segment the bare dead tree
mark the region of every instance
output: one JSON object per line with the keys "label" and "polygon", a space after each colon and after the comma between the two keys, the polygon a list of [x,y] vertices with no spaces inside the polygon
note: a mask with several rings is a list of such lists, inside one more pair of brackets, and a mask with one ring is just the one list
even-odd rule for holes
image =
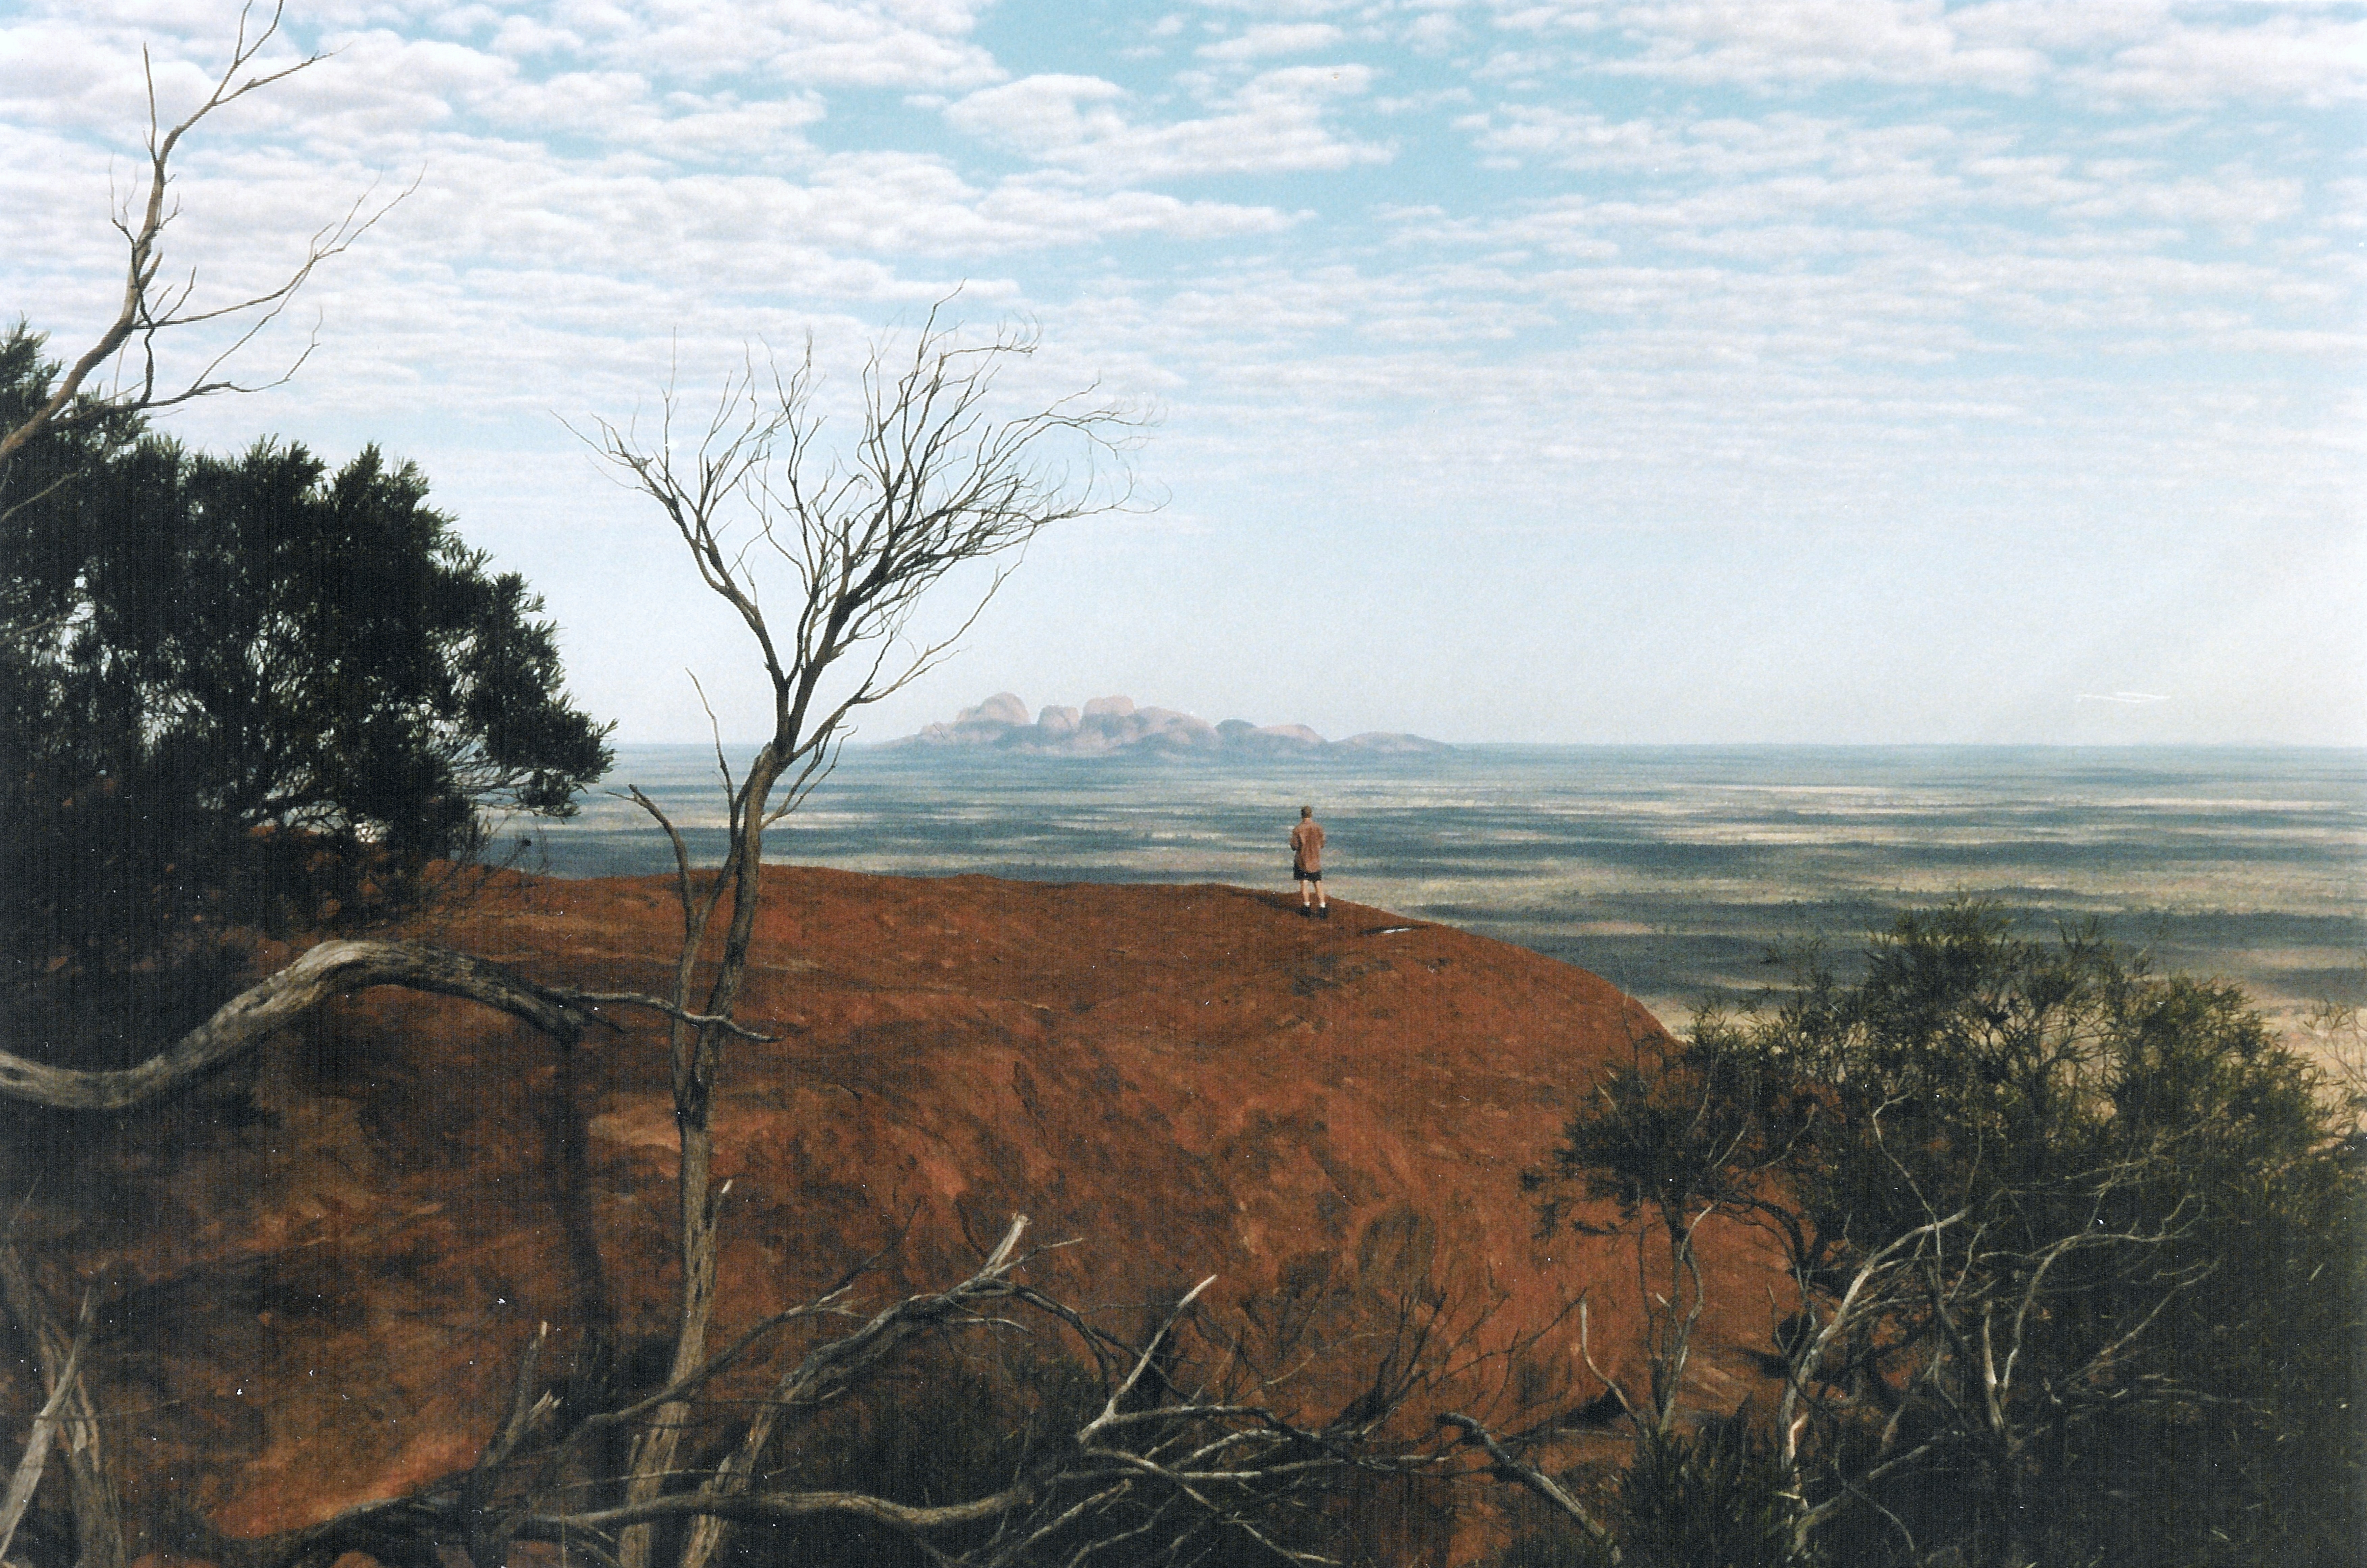
{"label": "bare dead tree", "polygon": [[[165,235],[180,210],[171,192],[173,158],[187,136],[210,116],[245,96],[314,65],[324,56],[312,54],[274,70],[251,71],[279,27],[285,0],[276,0],[266,21],[253,27],[253,5],[243,6],[231,55],[203,100],[180,118],[166,125],[157,102],[153,62],[142,51],[148,106],[144,186],[125,199],[111,217],[128,249],[123,288],[113,320],[67,367],[48,400],[14,428],[0,434],[0,466],[43,430],[94,423],[129,412],[166,408],[218,393],[257,390],[286,382],[311,355],[311,343],[281,371],[263,380],[243,380],[229,370],[229,363],[277,318],[321,264],[348,249],[408,192],[373,208],[366,195],[309,237],[302,259],[268,287],[218,304],[197,299],[197,271],[165,275]],[[185,374],[168,375],[160,362],[160,345],[167,336],[210,325],[233,326],[234,335]],[[110,362],[118,362],[116,373],[102,389],[93,383]]]}
{"label": "bare dead tree", "polygon": [[[1037,347],[1033,333],[1006,329],[980,341],[965,340],[933,310],[907,346],[876,345],[861,375],[861,423],[842,450],[828,446],[811,347],[789,371],[750,358],[699,426],[669,385],[653,432],[598,420],[583,438],[625,484],[656,503],[688,552],[704,585],[732,610],[753,638],[772,694],[770,734],[736,783],[718,747],[728,807],[727,851],[719,868],[695,874],[684,838],[650,796],[632,792],[674,848],[683,933],[672,998],[686,1015],[714,922],[728,897],[730,910],[697,1010],[710,1019],[730,1019],[745,974],[760,898],[764,837],[830,770],[854,716],[934,668],[1000,587],[1015,555],[1045,527],[1127,504],[1134,494],[1127,460],[1140,421],[1093,389],[1016,413],[1003,412],[997,380]],[[682,1381],[705,1360],[719,1249],[709,1110],[725,1030],[675,1021],[669,1038],[680,1156],[678,1208],[683,1287],[669,1381]],[[654,1508],[674,1467],[686,1408],[668,1407],[638,1441],[626,1506]],[[949,635],[915,641],[909,635],[923,598],[954,570],[975,563],[992,570],[968,614]],[[693,1530],[684,1568],[700,1568],[724,1534],[719,1521]],[[624,1535],[624,1568],[648,1568],[654,1533],[636,1525]],[[776,570],[787,582],[787,614],[767,611],[763,582]]]}

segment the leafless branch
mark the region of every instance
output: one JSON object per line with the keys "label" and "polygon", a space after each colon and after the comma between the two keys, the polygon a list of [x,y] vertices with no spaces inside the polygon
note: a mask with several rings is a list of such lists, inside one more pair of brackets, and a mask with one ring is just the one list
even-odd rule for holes
{"label": "leafless branch", "polygon": [[159,1097],[255,1047],[279,1028],[334,997],[386,984],[473,1000],[519,1018],[563,1044],[573,1044],[592,1020],[570,994],[527,980],[500,965],[450,950],[407,942],[342,940],[316,944],[292,964],[229,1001],[174,1045],[133,1067],[116,1070],[72,1070],[0,1051],[0,1096],[58,1109],[110,1111],[125,1109]]}
{"label": "leafless branch", "polygon": [[[302,260],[269,288],[220,305],[194,308],[195,270],[175,283],[161,283],[165,231],[179,211],[169,197],[172,158],[186,136],[209,116],[252,93],[317,64],[323,55],[310,55],[279,69],[245,74],[279,28],[285,0],[277,0],[262,27],[252,28],[253,5],[243,7],[231,57],[201,103],[168,127],[157,106],[153,64],[142,51],[148,105],[145,195],[135,204],[128,200],[112,220],[129,247],[125,280],[115,316],[94,342],[66,367],[46,401],[15,428],[0,434],[0,466],[43,430],[83,426],[131,412],[164,409],[221,392],[256,390],[286,382],[310,355],[311,343],[276,377],[252,383],[224,373],[224,367],[275,320],[320,265],[351,247],[415,187],[416,184],[372,209],[367,193],[310,237]],[[186,376],[167,381],[159,364],[160,339],[176,331],[241,317],[250,318],[231,342]],[[105,391],[89,390],[102,366],[129,355]]]}
{"label": "leafless branch", "polygon": [[[744,1431],[740,1442],[701,1493],[723,1499],[745,1495],[783,1409],[823,1403],[923,1329],[968,1315],[979,1302],[1009,1294],[1009,1275],[1023,1260],[1016,1249],[1029,1222],[1019,1214],[980,1268],[965,1280],[945,1292],[909,1298],[880,1312],[852,1335],[820,1347],[782,1375]],[[708,1514],[692,1530],[679,1557],[684,1568],[700,1568],[723,1544],[731,1515]]]}
{"label": "leafless branch", "polygon": [[752,1042],[769,1043],[778,1038],[741,1025],[726,1016],[691,1012],[666,999],[638,992],[593,992],[561,987],[552,993],[573,1004],[631,1006],[653,1010],[677,1021],[702,1028],[714,1028]]}
{"label": "leafless branch", "polygon": [[1458,1413],[1443,1413],[1436,1418],[1441,1426],[1461,1431],[1465,1440],[1481,1448],[1492,1461],[1497,1476],[1529,1490],[1576,1524],[1608,1554],[1608,1561],[1614,1565],[1622,1562],[1622,1555],[1610,1531],[1557,1482],[1511,1452],[1487,1427],[1472,1416]]}

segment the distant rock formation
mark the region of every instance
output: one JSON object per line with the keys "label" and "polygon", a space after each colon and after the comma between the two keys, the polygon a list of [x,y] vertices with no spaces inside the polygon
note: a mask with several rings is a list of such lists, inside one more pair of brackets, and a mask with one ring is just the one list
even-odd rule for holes
{"label": "distant rock formation", "polygon": [[1157,707],[1140,707],[1126,695],[1096,697],[1077,707],[1047,705],[1031,724],[1026,705],[1018,695],[1005,691],[960,711],[950,723],[934,723],[893,744],[905,747],[984,747],[1021,754],[1072,756],[1171,753],[1245,756],[1306,756],[1340,753],[1407,754],[1448,751],[1445,744],[1410,734],[1371,731],[1331,742],[1303,724],[1260,726],[1234,717],[1214,725],[1188,713]]}

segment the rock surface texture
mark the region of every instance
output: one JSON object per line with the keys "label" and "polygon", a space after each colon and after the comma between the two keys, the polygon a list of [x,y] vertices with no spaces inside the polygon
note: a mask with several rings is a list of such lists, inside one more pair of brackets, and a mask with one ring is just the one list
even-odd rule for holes
{"label": "rock surface texture", "polygon": [[[1040,1241],[1077,1238],[1036,1275],[1131,1334],[1193,1281],[1214,1273],[1210,1311],[1247,1325],[1428,1280],[1496,1343],[1591,1291],[1594,1357],[1614,1371],[1639,1365],[1637,1251],[1621,1238],[1538,1237],[1519,1173],[1545,1157],[1574,1098],[1658,1023],[1605,981],[1522,949],[1335,900],[1329,922],[1305,920],[1279,891],[880,878],[782,867],[767,871],[759,960],[741,1015],[776,1041],[732,1043],[715,1122],[725,1199],[722,1332],[818,1291],[876,1253],[865,1302],[959,1278],[1018,1211]],[[95,1287],[103,1304],[96,1355],[132,1517],[174,1499],[234,1536],[292,1528],[469,1464],[504,1403],[521,1344],[542,1320],[554,1325],[553,1370],[603,1324],[629,1367],[670,1334],[673,1130],[662,1030],[643,1016],[567,1052],[506,1017],[455,1001],[384,988],[334,1004],[193,1095],[53,1136],[16,1232],[54,1300]],[[583,988],[663,990],[679,920],[668,882],[504,880],[426,936]],[[1738,1232],[1716,1240],[1705,1343],[1763,1342],[1772,1274]],[[1600,1395],[1566,1319],[1520,1373],[1533,1398],[1576,1407]],[[1730,1410],[1751,1390],[1747,1363],[1721,1349],[1698,1367],[1700,1406]],[[2,1390],[10,1411],[31,1408],[21,1367]]]}

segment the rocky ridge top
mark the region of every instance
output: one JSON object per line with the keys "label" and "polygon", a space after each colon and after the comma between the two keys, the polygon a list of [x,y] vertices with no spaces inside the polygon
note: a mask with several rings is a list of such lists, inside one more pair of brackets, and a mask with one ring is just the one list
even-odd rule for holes
{"label": "rocky ridge top", "polygon": [[[865,1308],[960,1278],[1017,1212],[1057,1247],[1028,1276],[1131,1336],[1194,1280],[1217,1276],[1201,1303],[1223,1336],[1297,1373],[1270,1396],[1318,1413],[1336,1406],[1373,1314],[1442,1292],[1461,1348],[1528,1402],[1506,1420],[1594,1407],[1604,1393],[1591,1363],[1634,1381],[1649,1338],[1631,1237],[1571,1230],[1543,1238],[1520,1174],[1551,1150],[1572,1102],[1660,1026],[1604,980],[1523,949],[1334,898],[1331,921],[1305,920],[1285,891],[870,876],[771,866],[742,1018],[768,1039],[736,1042],[715,1103],[716,1177],[731,1181],[717,1342],[862,1266]],[[336,1001],[186,1096],[45,1148],[57,1167],[11,1198],[17,1240],[54,1300],[103,1281],[92,1369],[118,1441],[128,1517],[187,1507],[233,1538],[296,1528],[470,1466],[507,1405],[523,1348],[547,1322],[549,1376],[598,1364],[595,1339],[629,1366],[658,1365],[671,1328],[674,1132],[663,1024],[637,1016],[567,1052],[505,1016],[444,997],[385,988]],[[666,985],[679,919],[669,878],[561,881],[502,874],[436,936],[554,984],[652,990]],[[1763,1384],[1738,1347],[1762,1339],[1778,1262],[1745,1225],[1705,1229],[1711,1307],[1698,1332],[1687,1408],[1724,1415]],[[0,1409],[37,1408],[37,1377],[0,1359]],[[1591,1291],[1591,1350],[1581,1353],[1569,1303]],[[1606,1201],[1579,1213],[1606,1234],[1621,1218]]]}

